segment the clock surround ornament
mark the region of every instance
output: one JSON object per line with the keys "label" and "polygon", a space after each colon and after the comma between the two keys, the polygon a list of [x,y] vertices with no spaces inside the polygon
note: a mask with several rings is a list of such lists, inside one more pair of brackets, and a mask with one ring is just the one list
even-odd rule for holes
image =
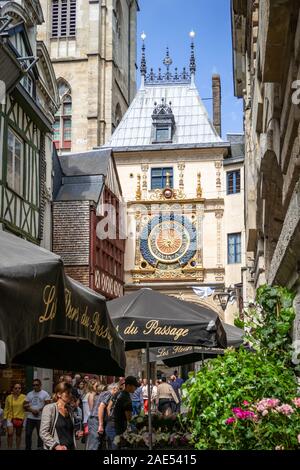
{"label": "clock surround ornament", "polygon": [[181,216],[172,214],[167,216],[162,215],[151,218],[141,232],[140,245],[140,253],[150,266],[163,270],[182,268],[196,255],[196,244],[197,240],[196,229],[192,222],[185,216]]}

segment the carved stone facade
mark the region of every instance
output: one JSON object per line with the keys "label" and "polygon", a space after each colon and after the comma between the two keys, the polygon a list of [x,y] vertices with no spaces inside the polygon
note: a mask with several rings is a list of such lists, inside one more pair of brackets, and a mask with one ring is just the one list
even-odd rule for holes
{"label": "carved stone facade", "polygon": [[[55,31],[53,24],[52,0],[41,0],[45,22],[39,29],[39,37],[46,43],[59,82],[69,89],[72,110],[72,114],[65,116],[73,122],[67,121],[68,129],[68,136],[64,136],[63,124],[60,125],[60,134],[57,138],[57,147],[62,153],[66,151],[79,152],[89,150],[106,142],[122,118],[136,92],[135,76],[136,72],[136,18],[139,8],[137,0],[77,0],[73,16],[75,23],[75,30],[68,34],[61,30],[62,24],[58,21]],[[68,0],[64,4],[64,8],[69,4]],[[68,113],[71,106],[68,101]],[[60,113],[64,113],[62,105]],[[59,17],[62,10],[58,10]]]}
{"label": "carved stone facade", "polygon": [[299,93],[300,55],[300,3],[287,0],[265,0],[240,2],[233,0],[232,9],[235,85],[236,96],[243,98],[245,106],[245,119],[246,151],[245,163],[246,187],[246,242],[248,265],[247,279],[249,288],[253,290],[266,281],[271,284],[278,284],[297,289],[300,270],[300,151],[299,146],[300,128]]}
{"label": "carved stone facade", "polygon": [[[233,162],[228,156],[228,143],[221,149],[180,149],[179,155],[175,144],[173,149],[164,151],[152,149],[150,159],[148,151],[114,149],[114,154],[122,187],[123,195],[127,204],[128,221],[125,257],[125,292],[143,287],[150,287],[165,293],[181,291],[185,297],[197,303],[204,303],[193,291],[193,287],[210,287],[217,290],[222,290],[226,287],[241,283],[241,267],[246,262],[242,252],[240,264],[228,264],[228,234],[241,233],[242,251],[244,246],[243,213],[243,186],[239,194],[227,195],[226,185],[227,173],[233,170],[239,170],[243,182],[243,161]],[[151,170],[160,167],[173,168],[173,188],[151,189]],[[226,322],[232,322],[238,311],[238,304],[228,305],[225,314]],[[218,304],[209,297],[210,306],[223,316],[223,312]],[[199,171],[201,175],[201,198],[198,197]],[[182,233],[182,241],[179,236],[181,220],[185,228]],[[191,250],[187,246],[187,240],[195,242]],[[140,193],[140,175],[142,182],[142,197],[137,197]]]}

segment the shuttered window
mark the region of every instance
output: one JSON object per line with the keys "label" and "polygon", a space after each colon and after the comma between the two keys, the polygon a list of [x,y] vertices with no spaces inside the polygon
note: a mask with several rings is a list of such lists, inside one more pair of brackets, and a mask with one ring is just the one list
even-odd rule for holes
{"label": "shuttered window", "polygon": [[240,193],[241,186],[240,183],[240,170],[235,170],[237,171],[233,171],[227,172],[227,195],[236,194],[236,193]]}
{"label": "shuttered window", "polygon": [[76,0],[52,0],[52,37],[71,37],[76,35]]}
{"label": "shuttered window", "polygon": [[228,264],[237,264],[241,263],[241,233],[236,233],[232,234],[228,234]]}

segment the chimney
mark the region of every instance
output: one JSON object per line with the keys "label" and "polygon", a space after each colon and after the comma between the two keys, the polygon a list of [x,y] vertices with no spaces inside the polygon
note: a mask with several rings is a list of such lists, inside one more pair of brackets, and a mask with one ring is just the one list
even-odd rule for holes
{"label": "chimney", "polygon": [[212,77],[212,81],[213,103],[213,124],[220,137],[221,135],[221,86],[220,75],[216,74],[215,73]]}

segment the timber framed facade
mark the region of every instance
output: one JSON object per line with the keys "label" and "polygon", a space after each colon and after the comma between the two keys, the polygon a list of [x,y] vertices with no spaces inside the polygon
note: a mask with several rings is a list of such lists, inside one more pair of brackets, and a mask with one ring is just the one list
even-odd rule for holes
{"label": "timber framed facade", "polygon": [[[4,39],[1,39],[3,45],[15,60],[16,64],[20,64],[20,70],[14,84],[8,88],[5,98],[0,106],[0,222],[5,230],[8,230],[35,243],[48,244],[43,241],[45,231],[51,231],[51,197],[51,175],[52,145],[52,124],[58,105],[58,93],[53,68],[47,51],[42,43],[36,41],[36,28],[43,20],[41,8],[38,1],[34,7],[32,3],[26,0],[22,8],[14,2],[8,2],[0,9],[1,17],[7,22]],[[49,242],[47,248],[52,248]],[[47,235],[49,241],[52,237]]]}

